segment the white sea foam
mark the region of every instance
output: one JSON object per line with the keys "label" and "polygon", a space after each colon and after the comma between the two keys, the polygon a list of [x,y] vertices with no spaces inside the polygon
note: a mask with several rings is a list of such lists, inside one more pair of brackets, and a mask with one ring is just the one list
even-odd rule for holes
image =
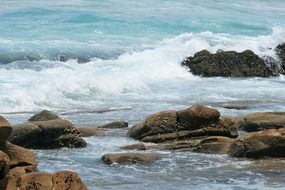
{"label": "white sea foam", "polygon": [[[39,70],[27,67],[21,68],[15,67],[15,62],[13,67],[6,66],[0,69],[0,82],[1,87],[0,92],[1,112],[35,110],[44,108],[61,109],[67,109],[75,105],[81,107],[92,105],[100,105],[102,99],[110,99],[119,97],[123,95],[128,95],[134,98],[138,96],[142,98],[150,99],[153,94],[154,86],[160,91],[165,92],[171,87],[175,88],[175,96],[181,92],[181,98],[185,95],[183,89],[189,89],[189,94],[191,90],[190,85],[196,84],[192,89],[198,92],[197,82],[203,84],[207,80],[192,76],[185,68],[181,67],[180,63],[186,56],[190,56],[203,49],[207,49],[212,52],[219,50],[217,49],[242,51],[249,48],[261,56],[267,55],[274,56],[274,49],[285,37],[285,28],[273,28],[272,35],[267,35],[254,37],[224,34],[217,34],[209,32],[204,32],[196,34],[192,33],[183,34],[171,39],[166,39],[159,43],[154,48],[138,52],[126,53],[113,60],[94,59],[90,62],[86,64],[77,64],[76,60],[70,60],[64,63],[45,60],[37,62],[29,62],[30,65],[37,64],[43,67]],[[227,84],[236,85],[235,80],[214,78],[220,87],[225,89],[229,87]],[[231,95],[240,91],[234,91],[224,94],[220,94],[220,97],[231,99]],[[258,83],[258,81],[251,80],[243,82],[248,83]],[[271,79],[265,79],[265,83],[271,85]],[[269,96],[266,93],[260,94],[260,98]],[[217,96],[214,94],[209,94],[209,98]],[[52,66],[46,67],[43,66],[49,64]],[[282,77],[277,80],[284,81]],[[253,86],[249,84],[249,89]],[[198,102],[200,97],[196,97]],[[21,65],[21,61],[17,64]]]}

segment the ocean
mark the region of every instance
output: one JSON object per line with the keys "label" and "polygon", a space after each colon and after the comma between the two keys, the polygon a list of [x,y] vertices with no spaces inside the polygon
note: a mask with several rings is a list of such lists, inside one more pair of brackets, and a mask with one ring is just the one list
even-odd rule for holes
{"label": "ocean", "polygon": [[[224,115],[240,115],[258,111],[285,111],[285,77],[259,78],[223,78],[219,77],[205,78],[194,76],[185,68],[181,67],[181,62],[185,57],[194,55],[195,52],[206,49],[213,53],[220,49],[241,51],[249,49],[261,56],[275,56],[274,48],[285,39],[285,0],[241,0],[237,1],[229,0],[144,0],[140,1],[122,0],[47,0],[43,1],[33,0],[0,0],[0,114],[8,118],[13,124],[25,121],[33,114],[43,109],[51,110],[70,120],[78,127],[93,127],[117,120],[127,120],[131,126],[142,120],[149,114],[164,110],[185,108],[198,103],[214,106]],[[163,160],[151,166],[106,166],[99,158],[105,153],[120,152],[120,146],[137,142],[119,132],[112,132],[103,137],[87,137],[88,148],[80,149],[35,150],[39,163],[40,170],[52,172],[58,170],[69,169],[79,173],[89,189],[167,189],[280,189],[285,187],[283,170],[270,172],[252,166],[257,161],[230,158],[224,155],[220,156],[191,153],[177,153],[161,152]],[[244,105],[245,109],[227,109],[224,105]]]}

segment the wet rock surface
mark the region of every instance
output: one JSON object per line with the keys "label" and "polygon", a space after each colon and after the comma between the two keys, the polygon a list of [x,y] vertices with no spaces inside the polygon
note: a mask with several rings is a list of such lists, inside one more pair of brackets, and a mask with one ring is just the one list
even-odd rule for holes
{"label": "wet rock surface", "polygon": [[283,74],[284,76],[285,72],[285,43],[281,43],[283,44],[279,44],[275,49],[277,55],[279,59],[281,68],[281,74]]}
{"label": "wet rock surface", "polygon": [[176,111],[167,111],[161,112],[148,116],[143,122],[136,125],[128,131],[128,135],[133,138],[146,142],[150,142],[161,143],[165,141],[169,141],[178,140],[188,139],[200,137],[217,136],[236,137],[235,129],[224,126],[223,122],[219,119],[221,114],[215,109],[208,107],[199,105],[195,105],[190,108],[182,110]]}
{"label": "wet rock surface", "polygon": [[285,157],[285,128],[280,128],[282,129],[273,129],[256,132],[249,133],[245,135],[240,137],[233,142],[230,148],[229,154],[232,156],[237,157],[257,158],[272,157]]}
{"label": "wet rock surface", "polygon": [[128,122],[124,121],[116,121],[109,123],[98,127],[98,128],[113,129],[128,128]]}
{"label": "wet rock surface", "polygon": [[105,130],[102,128],[92,127],[94,128],[77,128],[83,138],[84,137],[99,136],[103,136],[105,134]]}
{"label": "wet rock surface", "polygon": [[32,118],[41,118],[36,120],[42,120],[40,121],[36,121],[33,119],[33,122],[30,122],[13,126],[13,131],[10,137],[9,136],[9,141],[13,143],[27,148],[42,149],[48,149],[59,148],[63,147],[76,148],[85,147],[86,143],[78,130],[70,121],[61,118],[53,119],[47,119],[49,120],[44,119],[46,115],[42,118],[42,112],[32,117]]}
{"label": "wet rock surface", "polygon": [[114,164],[120,164],[124,165],[135,164],[149,164],[153,163],[161,158],[160,155],[156,154],[138,153],[133,153],[129,152],[127,153],[123,153],[107,154],[102,156],[102,160],[107,164],[109,165]]}
{"label": "wet rock surface", "polygon": [[263,77],[278,76],[279,69],[277,67],[272,61],[268,62],[261,58],[250,50],[246,50],[242,52],[230,51],[220,51],[214,54],[212,54],[206,50],[201,50],[203,51],[198,52],[192,57],[187,57],[182,63],[182,65],[188,67],[193,74],[202,76],[207,77],[213,77],[217,76],[228,77]]}
{"label": "wet rock surface", "polygon": [[76,173],[67,171],[62,171],[51,174],[38,172],[37,167],[38,163],[32,151],[22,147],[13,144],[7,141],[10,134],[12,134],[12,128],[8,121],[4,117],[0,116],[0,133],[1,131],[0,140],[0,189],[3,190],[63,190],[87,190],[87,188]]}

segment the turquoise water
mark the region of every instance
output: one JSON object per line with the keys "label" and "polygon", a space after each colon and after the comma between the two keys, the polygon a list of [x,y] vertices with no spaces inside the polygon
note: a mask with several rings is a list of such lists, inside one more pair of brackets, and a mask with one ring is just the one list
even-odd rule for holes
{"label": "turquoise water", "polygon": [[[238,115],[256,111],[285,111],[285,76],[266,79],[257,78],[243,79],[217,78],[203,78],[192,75],[179,64],[185,57],[203,49],[214,52],[220,49],[242,51],[249,48],[261,56],[275,56],[274,47],[285,40],[285,2],[281,0],[258,0],[246,1],[218,0],[214,1],[182,0],[147,0],[141,1],[121,0],[97,0],[48,0],[44,1],[32,0],[0,0],[0,113],[9,118],[13,124],[24,121],[35,112],[44,109],[50,109],[69,119],[79,127],[94,126],[120,119],[128,120],[131,126],[140,121],[148,114],[167,109],[181,109],[197,103],[209,104],[217,108],[225,115]],[[151,167],[137,166],[130,167],[118,166],[105,166],[100,160],[100,156],[105,153],[120,151],[118,146],[135,142],[115,131],[115,135],[87,139],[88,145],[87,149],[69,150],[35,151],[38,157],[41,170],[50,171],[69,169],[79,172],[90,189],[245,189],[284,189],[284,170],[267,171],[257,167],[253,161],[231,159],[226,156],[207,155],[188,153],[170,154],[163,151],[164,159]],[[245,104],[249,107],[244,110],[230,110],[222,107],[225,103]]]}
{"label": "turquoise water", "polygon": [[0,2],[1,10],[0,31],[1,53],[10,54],[15,54],[20,53],[32,56],[36,56],[53,58],[60,54],[71,54],[75,56],[87,56],[108,59],[113,58],[125,52],[130,52],[152,47],[164,39],[168,38],[172,38],[185,33],[198,33],[208,31],[215,33],[226,33],[232,35],[243,35],[248,36],[267,35],[271,34],[274,27],[280,27],[284,26],[285,8],[283,1],[224,1],[186,1],[146,0],[141,2],[108,0],[103,2],[94,0],[92,1],[83,0],[71,1],[57,1],[49,0],[44,2],[32,0],[21,1],[17,0],[12,0],[6,1],[4,0]]}

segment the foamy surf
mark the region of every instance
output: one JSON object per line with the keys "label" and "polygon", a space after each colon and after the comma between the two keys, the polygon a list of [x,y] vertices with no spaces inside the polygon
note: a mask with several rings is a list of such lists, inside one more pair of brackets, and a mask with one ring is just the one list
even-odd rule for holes
{"label": "foamy surf", "polygon": [[[78,64],[76,59],[72,59],[65,62],[45,60],[33,61],[17,61],[9,64],[1,65],[0,73],[1,87],[0,101],[2,105],[0,109],[0,112],[33,111],[45,108],[58,110],[63,109],[74,109],[78,108],[83,109],[89,106],[103,106],[107,103],[103,99],[118,99],[126,97],[133,101],[137,99],[144,99],[149,100],[158,98],[156,92],[161,91],[160,97],[170,98],[170,100],[177,100],[176,96],[185,96],[184,89],[189,89],[188,94],[197,93],[199,94],[200,88],[205,88],[206,92],[211,92],[207,99],[200,96],[193,96],[190,102],[213,101],[220,99],[222,101],[233,100],[241,100],[253,97],[249,95],[244,95],[255,86],[260,86],[265,89],[262,85],[270,85],[274,89],[258,93],[254,99],[274,98],[283,99],[272,95],[272,90],[275,94],[283,91],[279,85],[282,85],[283,77],[268,79],[252,79],[248,80],[224,79],[220,78],[214,79],[203,79],[199,77],[192,76],[187,70],[180,65],[181,61],[187,56],[192,56],[195,52],[205,49],[214,52],[220,49],[242,51],[248,49],[252,50],[261,56],[274,56],[274,49],[285,37],[285,29],[278,27],[272,29],[272,34],[253,37],[237,35],[221,34],[217,34],[210,32],[204,32],[196,34],[192,33],[183,34],[176,37],[164,40],[156,44],[154,48],[145,50],[122,54],[118,58],[106,60],[94,57],[87,64]],[[235,92],[229,91],[222,94],[218,92],[222,91],[227,91],[228,87],[237,86]],[[209,80],[217,88],[213,88],[206,84]],[[274,90],[275,86],[278,92]]]}

